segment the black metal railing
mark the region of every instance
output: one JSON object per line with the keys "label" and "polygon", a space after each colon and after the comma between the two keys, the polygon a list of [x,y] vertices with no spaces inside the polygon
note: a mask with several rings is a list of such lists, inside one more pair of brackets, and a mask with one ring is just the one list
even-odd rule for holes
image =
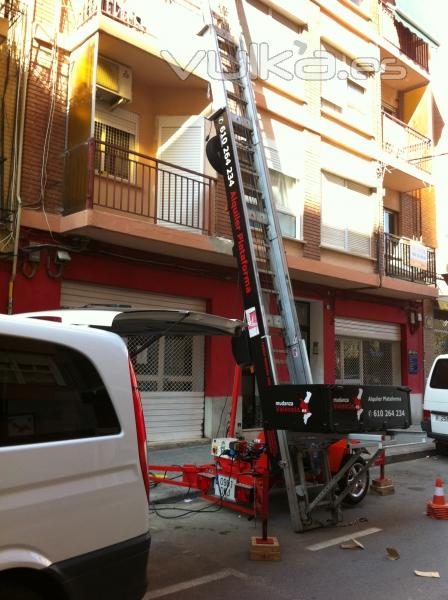
{"label": "black metal railing", "polygon": [[68,151],[66,159],[71,172],[70,191],[80,209],[91,208],[100,208],[127,216],[136,216],[155,224],[165,225],[186,230],[193,230],[207,234],[211,234],[214,211],[215,189],[216,180],[212,177],[147,155],[97,140],[93,138]]}
{"label": "black metal railing", "polygon": [[434,248],[426,247],[419,243],[412,240],[385,233],[384,238],[385,264],[385,272],[387,276],[402,279],[413,282],[429,285],[436,285],[436,256]]}

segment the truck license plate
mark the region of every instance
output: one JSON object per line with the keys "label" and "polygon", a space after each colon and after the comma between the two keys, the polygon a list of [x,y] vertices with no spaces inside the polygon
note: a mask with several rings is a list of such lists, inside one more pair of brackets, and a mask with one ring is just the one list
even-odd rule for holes
{"label": "truck license plate", "polygon": [[235,495],[236,479],[223,475],[217,475],[214,481],[214,485],[215,495],[220,498],[224,500],[231,501],[235,502]]}
{"label": "truck license plate", "polygon": [[434,414],[436,422],[437,421],[444,422],[448,422],[448,415],[437,415],[439,414],[435,415]]}

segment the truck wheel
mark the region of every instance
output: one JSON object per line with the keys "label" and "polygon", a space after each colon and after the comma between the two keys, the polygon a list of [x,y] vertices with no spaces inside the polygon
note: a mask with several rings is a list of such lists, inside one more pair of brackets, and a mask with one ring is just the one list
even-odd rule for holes
{"label": "truck wheel", "polygon": [[435,448],[437,453],[442,456],[448,456],[448,444],[444,443],[445,442],[436,441],[435,444]]}
{"label": "truck wheel", "polygon": [[18,582],[12,581],[5,581],[4,583],[0,582],[0,598],[10,600],[45,600],[44,596],[34,589]]}
{"label": "truck wheel", "polygon": [[[355,505],[361,502],[367,493],[370,481],[369,472],[366,470],[356,483],[351,483],[354,481],[355,477],[364,467],[366,463],[362,457],[358,457],[355,462],[346,473],[340,484],[340,490],[346,490],[347,486],[352,484],[352,488],[345,497],[343,501],[345,504]],[[344,460],[342,464],[346,463],[350,458],[348,455]]]}

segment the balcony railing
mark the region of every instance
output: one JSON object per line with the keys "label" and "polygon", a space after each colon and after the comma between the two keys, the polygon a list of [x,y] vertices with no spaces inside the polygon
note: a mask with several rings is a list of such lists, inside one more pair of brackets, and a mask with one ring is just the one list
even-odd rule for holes
{"label": "balcony railing", "polygon": [[436,260],[435,249],[427,247],[408,239],[385,233],[384,238],[385,260],[385,272],[388,276],[422,284],[432,285],[436,285]]}
{"label": "balcony railing", "polygon": [[[68,152],[68,163],[72,171],[71,182],[71,196],[76,198],[83,194],[87,188],[86,208],[99,208],[125,215],[143,218],[152,223],[210,234],[212,230],[212,216],[214,212],[215,186],[216,180],[212,177],[136,152],[124,149],[98,140],[90,139],[86,144],[88,145],[87,186],[85,181],[86,173],[79,172],[79,177],[73,176],[73,170],[81,171],[85,166],[85,144],[76,147]],[[73,189],[79,181],[79,190]]]}
{"label": "balcony railing", "polygon": [[432,151],[432,143],[430,139],[421,134],[405,123],[383,111],[382,118],[382,129],[383,149],[397,158],[407,161],[428,173],[431,173],[432,161],[431,157]]}
{"label": "balcony railing", "polygon": [[158,10],[156,4],[168,3],[173,3],[196,13],[200,11],[200,0],[160,0],[148,2],[144,2],[141,0],[86,0],[83,5],[80,12],[76,17],[77,27],[81,26],[94,16],[102,14],[111,18],[129,27],[144,33],[150,30],[149,23],[151,16],[153,19]]}
{"label": "balcony railing", "polygon": [[421,67],[428,72],[428,65],[429,55],[427,42],[405,26],[396,16],[394,9],[389,6],[382,0],[379,0],[379,7],[381,32],[384,38],[388,40],[402,52]]}

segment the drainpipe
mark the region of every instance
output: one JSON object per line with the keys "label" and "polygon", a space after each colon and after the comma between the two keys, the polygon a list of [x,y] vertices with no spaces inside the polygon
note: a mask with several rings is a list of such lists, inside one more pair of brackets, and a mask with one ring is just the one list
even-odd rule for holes
{"label": "drainpipe", "polygon": [[19,196],[17,196],[17,210],[16,223],[14,244],[13,259],[12,265],[11,274],[8,287],[8,303],[7,307],[8,311],[8,315],[13,313],[13,297],[14,287],[17,270],[20,231],[21,219],[22,205],[21,200]]}
{"label": "drainpipe", "polygon": [[[23,49],[23,56],[27,58],[24,64],[24,76],[21,100],[20,119],[16,129],[18,142],[16,146],[17,158],[15,173],[15,181],[11,187],[11,209],[13,209],[15,195],[17,209],[15,233],[12,265],[8,288],[7,313],[13,314],[13,301],[14,287],[17,271],[20,232],[22,211],[22,204],[20,196],[21,186],[21,176],[23,153],[23,144],[26,102],[29,72],[29,68],[32,45],[32,16],[33,12],[32,8],[34,4],[31,0],[26,8],[26,26]],[[16,120],[18,115],[16,110]]]}

